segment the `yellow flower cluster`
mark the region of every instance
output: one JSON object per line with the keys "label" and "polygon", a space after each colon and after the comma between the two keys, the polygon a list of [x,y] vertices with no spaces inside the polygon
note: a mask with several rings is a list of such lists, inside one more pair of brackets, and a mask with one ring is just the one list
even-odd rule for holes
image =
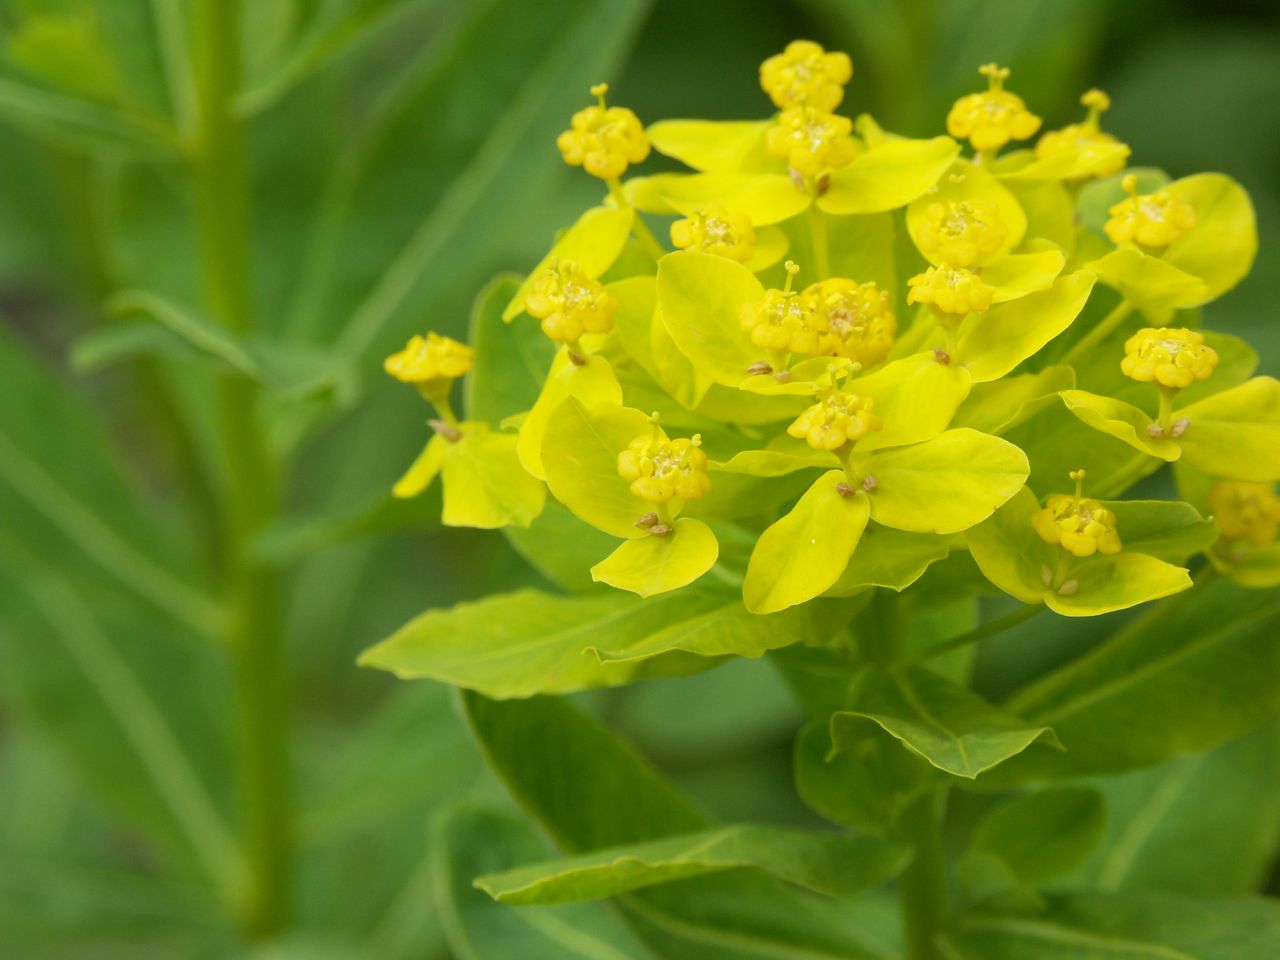
{"label": "yellow flower cluster", "polygon": [[1264,546],[1275,541],[1280,528],[1280,500],[1269,485],[1239,481],[1222,481],[1211,488],[1207,498],[1209,508],[1213,513],[1224,539],[1231,541],[1243,541],[1256,546]]}
{"label": "yellow flower cluster", "polygon": [[766,147],[771,154],[785,158],[793,170],[806,177],[816,177],[828,171],[847,166],[856,157],[857,149],[852,137],[852,121],[845,117],[803,106],[789,108],[782,112],[775,123],[766,131]]}
{"label": "yellow flower cluster", "polygon": [[795,40],[788,44],[783,52],[766,59],[760,67],[760,84],[778,108],[783,109],[798,106],[806,106],[821,111],[832,112],[843,100],[844,86],[852,78],[853,66],[847,54],[840,52],[827,52],[817,43],[805,40]]}
{"label": "yellow flower cluster", "polygon": [[728,210],[720,204],[712,203],[696,210],[689,217],[675,221],[669,230],[672,242],[678,249],[688,249],[726,257],[744,263],[754,255],[756,234],[749,217]]}
{"label": "yellow flower cluster", "polygon": [[1101,90],[1091,89],[1082,96],[1080,103],[1089,110],[1083,122],[1045,133],[1036,144],[1035,151],[1037,158],[1044,159],[1069,154],[1080,158],[1084,167],[1090,171],[1084,176],[1095,177],[1109,176],[1123,169],[1128,154],[1112,150],[1121,144],[1115,136],[1100,130],[1100,114],[1110,108],[1110,98]]}
{"label": "yellow flower cluster", "polygon": [[1099,502],[1082,496],[1082,487],[1085,471],[1077,470],[1069,475],[1077,484],[1075,495],[1053,495],[1048,498],[1046,507],[1033,515],[1032,524],[1038,535],[1047,543],[1059,545],[1074,556],[1083,558],[1097,553],[1116,554],[1122,549],[1114,513]]}
{"label": "yellow flower cluster", "polygon": [[426,337],[414,335],[404,349],[386,358],[383,365],[386,372],[402,382],[417,385],[425,389],[446,383],[461,377],[471,370],[473,358],[473,350],[464,344],[430,331]]}
{"label": "yellow flower cluster", "polygon": [[597,281],[587,276],[575,262],[570,260],[559,260],[552,263],[536,279],[525,300],[525,307],[531,316],[540,320],[543,331],[553,340],[573,344],[586,333],[608,333],[613,327],[613,319],[618,305],[616,299]]}
{"label": "yellow flower cluster", "polygon": [[571,118],[571,129],[562,132],[557,139],[557,145],[565,161],[570,165],[583,167],[588,173],[605,180],[613,180],[621,176],[629,165],[643,162],[649,154],[650,146],[642,125],[633,111],[620,107],[608,107],[604,99],[608,89],[607,83],[591,87],[591,94],[598,97],[598,104],[579,111]]}
{"label": "yellow flower cluster", "polygon": [[952,317],[960,317],[968,313],[984,311],[990,307],[995,290],[982,281],[979,275],[973,271],[962,267],[942,266],[928,268],[925,272],[908,279],[908,304],[919,303],[930,305],[942,314]]}
{"label": "yellow flower cluster", "polygon": [[1186,328],[1142,328],[1125,342],[1125,356],[1121,362],[1121,370],[1127,376],[1139,382],[1156,382],[1165,387],[1179,389],[1210,376],[1218,365],[1219,359],[1217,352],[1205,344],[1203,334]]}
{"label": "yellow flower cluster", "polygon": [[617,458],[617,469],[620,476],[630,482],[630,490],[637,496],[652,503],[666,503],[674,499],[689,500],[701,498],[710,490],[711,481],[707,472],[708,459],[702,448],[699,434],[689,439],[668,440],[662,437],[655,422],[653,434],[636,438]]}
{"label": "yellow flower cluster", "polygon": [[787,429],[789,435],[806,441],[811,447],[821,450],[837,450],[849,442],[856,442],[868,433],[882,430],[882,421],[872,412],[873,400],[833,386],[824,390],[819,401],[805,410]]}
{"label": "yellow flower cluster", "polygon": [[947,129],[950,136],[969,140],[976,151],[998,150],[1011,141],[1026,139],[1034,135],[1041,125],[1041,119],[1028,111],[1022,98],[1003,89],[1003,83],[1011,72],[993,63],[982,66],[978,71],[989,79],[989,90],[963,97],[954,104],[947,117]]}
{"label": "yellow flower cluster", "polygon": [[741,318],[743,327],[749,331],[753,343],[767,350],[788,352],[812,356],[840,356],[869,367],[884,360],[893,344],[898,327],[888,295],[873,282],[860,283],[846,278],[832,278],[811,285],[802,292],[769,290],[761,301],[744,305]]}
{"label": "yellow flower cluster", "polygon": [[923,254],[937,259],[947,266],[969,267],[998,252],[1005,241],[1008,231],[995,204],[984,200],[950,200],[930,204],[917,230],[916,243]]}
{"label": "yellow flower cluster", "polygon": [[1129,197],[1109,208],[1110,217],[1104,225],[1105,234],[1116,244],[1132,243],[1149,248],[1167,247],[1197,225],[1198,219],[1194,208],[1177,198],[1167,190],[1159,190],[1152,194],[1138,195],[1136,191],[1136,177],[1130,174],[1123,178],[1122,184]]}

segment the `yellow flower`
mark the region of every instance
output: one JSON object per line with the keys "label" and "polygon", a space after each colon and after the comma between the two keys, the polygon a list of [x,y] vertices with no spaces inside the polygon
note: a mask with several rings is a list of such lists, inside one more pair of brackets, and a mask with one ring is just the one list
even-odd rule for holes
{"label": "yellow flower", "polygon": [[1205,379],[1212,374],[1219,361],[1217,352],[1204,344],[1204,337],[1201,333],[1184,328],[1143,328],[1130,337],[1125,345],[1125,356],[1121,362],[1121,370],[1126,376],[1141,382],[1156,382],[1167,388],[1183,388],[1195,381]]}
{"label": "yellow flower", "polygon": [[1208,492],[1208,504],[1217,522],[1224,540],[1244,541],[1254,546],[1264,546],[1276,540],[1280,525],[1280,500],[1269,485],[1236,481],[1221,481]]}
{"label": "yellow flower", "polygon": [[1082,487],[1085,470],[1076,470],[1069,475],[1076,483],[1075,495],[1053,495],[1048,498],[1046,507],[1032,515],[1032,525],[1039,536],[1048,543],[1057,544],[1076,557],[1088,557],[1095,553],[1114,554],[1120,552],[1122,546],[1116,527],[1115,515],[1098,501],[1082,497]]}
{"label": "yellow flower", "polygon": [[872,282],[859,283],[847,278],[831,278],[812,285],[800,295],[804,306],[805,329],[792,339],[791,349],[795,352],[813,355],[827,355],[844,357],[867,367],[877,364],[884,360],[893,344],[897,329],[897,322],[891,308],[889,295]]}
{"label": "yellow flower", "polygon": [[1008,236],[1008,230],[996,205],[990,201],[975,199],[938,201],[929,205],[917,229],[916,242],[922,253],[934,256],[948,266],[968,267],[998,252]]}
{"label": "yellow flower", "polygon": [[909,278],[908,303],[922,303],[930,305],[941,313],[958,317],[973,312],[983,312],[991,306],[995,290],[982,281],[977,272],[961,267],[940,266],[928,268],[925,272]]}
{"label": "yellow flower", "polygon": [[567,163],[574,166],[582,166],[589,173],[604,180],[614,180],[621,176],[630,164],[640,163],[647,158],[650,148],[645,132],[636,115],[627,108],[606,106],[605,98],[608,88],[607,84],[599,84],[591,88],[591,93],[599,99],[598,104],[576,112],[571,121],[571,129],[561,133],[557,139],[557,145]]}
{"label": "yellow flower", "polygon": [[766,134],[766,147],[771,154],[787,158],[790,167],[804,176],[816,176],[827,171],[847,166],[856,157],[857,149],[852,139],[852,121],[847,118],[808,107],[793,107],[782,112]]}
{"label": "yellow flower", "polygon": [[691,216],[671,223],[670,234],[673,244],[680,249],[691,249],[728,258],[745,263],[753,257],[756,240],[756,235],[750,219],[745,215],[729,211],[717,202],[696,210]]}
{"label": "yellow flower", "polygon": [[1088,170],[1083,176],[1108,176],[1119,172],[1124,166],[1128,153],[1127,146],[1122,153],[1111,149],[1122,145],[1116,137],[1099,129],[1100,114],[1110,108],[1110,98],[1101,90],[1091,89],[1082,96],[1080,101],[1088,110],[1085,120],[1077,124],[1071,124],[1059,130],[1046,132],[1035,145],[1036,158],[1044,159],[1065,154],[1079,158],[1079,165]]}
{"label": "yellow flower", "polygon": [[849,55],[839,52],[827,52],[817,43],[805,40],[795,40],[788,44],[783,52],[766,59],[760,66],[760,84],[780,110],[796,106],[807,106],[822,111],[833,111],[843,99],[843,86],[851,79],[853,68]]}
{"label": "yellow flower", "polygon": [[882,430],[882,421],[872,412],[873,400],[848,392],[834,385],[821,390],[819,402],[808,408],[788,427],[788,435],[804,440],[813,448],[823,450],[837,450],[849,442],[856,442],[869,432]]}
{"label": "yellow flower", "polygon": [[1123,189],[1131,196],[1109,208],[1110,217],[1104,225],[1105,234],[1116,244],[1133,243],[1143,247],[1156,248],[1168,246],[1196,226],[1198,219],[1194,208],[1174,196],[1167,190],[1159,190],[1152,194],[1138,195],[1136,191],[1136,177],[1130,173],[1122,180]]}
{"label": "yellow flower", "polygon": [[1010,73],[1009,68],[1001,68],[993,63],[982,66],[978,71],[989,79],[989,89],[985,92],[967,95],[957,100],[947,116],[947,129],[950,136],[970,141],[976,151],[998,150],[1012,140],[1021,140],[1033,136],[1041,125],[1041,119],[1028,111],[1024,101],[1018,96],[1003,89],[1003,83]]}
{"label": "yellow flower", "polygon": [[558,260],[552,262],[536,279],[525,300],[525,308],[534,317],[540,320],[543,331],[552,339],[560,342],[574,343],[585,333],[606,333],[613,329],[613,320],[618,304],[615,298],[597,281],[587,276],[572,260]]}
{"label": "yellow flower", "polygon": [[654,503],[666,503],[674,499],[689,500],[701,498],[710,490],[711,482],[707,471],[708,459],[701,447],[700,434],[688,439],[669,440],[662,433],[655,413],[652,434],[637,437],[617,458],[617,469],[620,476],[630,482],[630,490],[637,496]]}
{"label": "yellow flower", "polygon": [[473,351],[467,345],[430,331],[426,337],[413,336],[404,349],[386,358],[384,368],[388,374],[403,382],[426,388],[442,385],[465,375],[472,367]]}

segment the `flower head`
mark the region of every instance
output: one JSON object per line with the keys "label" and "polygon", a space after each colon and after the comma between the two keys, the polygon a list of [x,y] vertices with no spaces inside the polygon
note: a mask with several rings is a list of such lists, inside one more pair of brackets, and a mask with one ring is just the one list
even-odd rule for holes
{"label": "flower head", "polygon": [[936,311],[949,316],[960,317],[972,312],[983,312],[991,306],[995,289],[982,281],[978,273],[963,267],[942,266],[930,267],[923,273],[909,278],[908,303],[923,303],[932,306]]}
{"label": "flower head", "polygon": [[1280,527],[1280,501],[1270,485],[1237,481],[1221,481],[1211,488],[1207,498],[1224,540],[1245,542],[1254,546],[1264,546],[1276,540]]}
{"label": "flower head", "polygon": [[805,308],[798,291],[791,290],[793,280],[800,268],[794,261],[789,260],[784,264],[787,274],[784,290],[768,289],[761,300],[744,304],[740,318],[742,327],[749,332],[753,343],[767,350],[776,351],[791,351],[793,337],[799,336],[806,328]]}
{"label": "flower head", "polygon": [[1131,243],[1150,248],[1167,247],[1197,225],[1198,219],[1194,208],[1163,189],[1147,195],[1137,195],[1136,176],[1130,174],[1122,179],[1122,187],[1130,196],[1109,208],[1110,217],[1104,225],[1105,234],[1116,244]]}
{"label": "flower head", "polygon": [[947,130],[952,137],[969,139],[974,149],[979,151],[998,150],[1012,140],[1021,140],[1033,136],[1041,125],[1041,119],[1028,111],[1022,98],[1003,89],[1003,83],[1010,73],[1009,68],[1001,68],[993,63],[982,66],[978,71],[989,79],[989,89],[985,92],[967,95],[956,101],[947,117]]}
{"label": "flower head", "polygon": [[561,133],[557,139],[557,144],[567,164],[584,167],[589,174],[609,181],[620,177],[630,164],[640,163],[647,158],[650,148],[646,134],[637,116],[627,108],[606,106],[607,84],[599,84],[591,88],[592,95],[598,97],[598,104],[579,111],[572,117],[570,129]]}
{"label": "flower head", "polygon": [[874,282],[861,283],[847,278],[832,278],[811,285],[800,295],[804,307],[805,329],[792,337],[792,350],[799,353],[845,357],[867,367],[883,362],[892,346],[897,330],[897,321],[892,311],[888,293],[880,290]]}
{"label": "flower head", "polygon": [[1099,502],[1081,496],[1085,470],[1071,471],[1070,478],[1076,482],[1075,495],[1053,495],[1048,498],[1045,508],[1033,514],[1031,522],[1038,535],[1047,543],[1060,545],[1074,556],[1084,558],[1096,553],[1117,554],[1122,547],[1116,526],[1115,514]]}
{"label": "flower head", "polygon": [[743,214],[732,212],[717,203],[712,203],[694,211],[689,217],[675,221],[671,226],[670,233],[673,244],[679,249],[690,249],[725,257],[744,263],[751,259],[754,253],[756,235],[750,218]]}
{"label": "flower head", "polygon": [[816,176],[826,171],[846,166],[856,157],[857,149],[852,138],[852,121],[844,117],[804,106],[787,108],[778,117],[776,123],[768,128],[766,135],[766,147],[771,154],[787,158],[790,167],[803,176]]}
{"label": "flower head", "polygon": [[847,54],[839,52],[827,52],[817,43],[805,40],[795,40],[788,44],[783,52],[766,59],[760,66],[760,84],[778,108],[783,109],[798,106],[807,106],[822,111],[833,111],[843,99],[843,87],[850,80],[853,70],[851,61]]}
{"label": "flower head", "polygon": [[388,374],[403,382],[417,385],[426,389],[443,385],[463,376],[472,368],[473,350],[464,344],[430,331],[426,337],[413,336],[404,349],[386,358],[384,368]]}
{"label": "flower head", "polygon": [[607,333],[612,329],[614,315],[618,305],[616,299],[597,281],[587,276],[575,262],[570,260],[558,260],[552,262],[536,279],[525,301],[526,310],[534,317],[540,320],[543,331],[552,339],[560,342],[574,343],[585,333]]}
{"label": "flower head", "polygon": [[882,422],[872,411],[873,399],[843,390],[835,381],[846,370],[832,366],[820,386],[818,402],[805,410],[787,429],[789,435],[804,440],[813,448],[823,450],[836,450],[851,442],[856,442],[868,433],[882,429]]}
{"label": "flower head", "polygon": [[1218,352],[1204,344],[1204,334],[1185,328],[1145,328],[1136,332],[1125,344],[1125,356],[1121,362],[1121,370],[1126,376],[1141,382],[1156,382],[1167,388],[1183,388],[1195,381],[1205,379],[1212,374],[1219,361]]}
{"label": "flower head", "polygon": [[929,204],[917,229],[916,242],[922,253],[949,266],[968,267],[998,252],[1008,236],[1008,231],[995,204],[990,201],[976,199],[939,201]]}
{"label": "flower head", "polygon": [[1081,102],[1089,111],[1081,123],[1069,125],[1061,129],[1045,133],[1036,144],[1035,155],[1041,159],[1067,154],[1079,157],[1088,172],[1082,176],[1109,176],[1123,170],[1128,150],[1117,152],[1112,149],[1122,144],[1115,136],[1100,130],[1100,114],[1110,108],[1110,99],[1102,90],[1090,89],[1081,98]]}
{"label": "flower head", "polygon": [[707,472],[708,459],[702,448],[699,434],[689,439],[668,440],[661,431],[656,414],[651,418],[653,433],[637,437],[617,457],[618,474],[630,483],[630,489],[636,496],[654,503],[667,503],[673,499],[690,500],[701,498],[710,490],[711,481]]}

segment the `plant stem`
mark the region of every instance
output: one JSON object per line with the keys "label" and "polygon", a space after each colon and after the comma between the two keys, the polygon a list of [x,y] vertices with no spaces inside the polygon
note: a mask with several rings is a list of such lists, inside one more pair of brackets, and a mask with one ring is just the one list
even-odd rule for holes
{"label": "plant stem", "polygon": [[902,837],[914,850],[913,859],[900,878],[899,893],[907,960],[940,960],[936,939],[946,920],[949,898],[945,859],[941,836],[942,814],[946,799],[945,790],[938,790],[921,797],[904,811],[900,823]]}
{"label": "plant stem", "polygon": [[823,213],[814,199],[808,207],[808,220],[814,257],[814,266],[817,282],[829,278],[830,270],[826,223]]}
{"label": "plant stem", "polygon": [[[279,490],[277,471],[258,417],[259,385],[246,377],[220,373],[215,384],[218,431],[223,453],[224,526],[228,614],[225,640],[232,665],[235,701],[237,773],[243,835],[249,874],[245,888],[235,894],[245,935],[263,940],[282,930],[287,918],[292,863],[289,710],[277,572],[253,560],[249,544],[277,513]],[[253,325],[250,241],[249,181],[244,131],[232,108],[239,71],[239,0],[196,0],[194,7],[194,60],[199,123],[195,148],[196,199],[205,304],[211,317],[239,336],[249,332]]]}
{"label": "plant stem", "polygon": [[914,660],[919,661],[927,661],[978,642],[987,638],[1004,632],[1033,617],[1045,609],[1041,604],[1027,604],[1016,609],[1010,613],[922,651]]}
{"label": "plant stem", "polygon": [[1118,327],[1124,322],[1133,311],[1133,305],[1126,300],[1122,300],[1117,306],[1100,321],[1098,325],[1073,346],[1062,359],[1061,363],[1068,364],[1077,362],[1109,336]]}
{"label": "plant stem", "polygon": [[644,221],[639,210],[634,209],[617,178],[613,178],[607,181],[612,197],[620,209],[632,209],[633,215],[631,231],[633,235],[645,248],[655,261],[660,260],[667,252],[650,230]]}

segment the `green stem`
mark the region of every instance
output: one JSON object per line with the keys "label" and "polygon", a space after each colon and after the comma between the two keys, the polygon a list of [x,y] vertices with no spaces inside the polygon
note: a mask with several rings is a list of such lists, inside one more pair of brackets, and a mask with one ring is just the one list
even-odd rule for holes
{"label": "green stem", "polygon": [[1124,322],[1134,310],[1134,306],[1126,300],[1122,301],[1100,321],[1097,326],[1073,346],[1063,358],[1062,363],[1069,364],[1077,362],[1102,342]]}
{"label": "green stem", "polygon": [[[279,479],[258,415],[259,385],[235,374],[220,374],[215,384],[218,431],[224,459],[224,526],[228,615],[225,640],[232,663],[235,703],[237,771],[243,838],[249,872],[247,888],[237,894],[243,930],[252,939],[266,939],[286,926],[294,846],[291,839],[289,702],[277,572],[254,559],[250,544],[278,513]],[[253,326],[250,262],[250,189],[244,131],[232,108],[239,72],[239,0],[196,0],[194,7],[194,56],[198,117],[195,157],[196,204],[205,302],[210,316],[236,334],[247,334]]]}
{"label": "green stem", "polygon": [[633,236],[643,245],[655,261],[660,260],[667,252],[650,230],[638,210],[634,209],[625,194],[620,182],[616,177],[607,181],[612,197],[620,209],[632,209],[633,215],[631,228]]}
{"label": "green stem", "polygon": [[1164,433],[1164,437],[1168,435],[1173,421],[1173,406],[1177,393],[1177,389],[1158,385],[1159,397],[1159,409],[1157,421]]}
{"label": "green stem", "polygon": [[830,267],[827,234],[827,227],[824,215],[814,199],[810,204],[807,211],[809,228],[814,257],[814,267],[818,281],[826,279],[830,276]]}
{"label": "green stem", "polygon": [[914,660],[919,661],[928,661],[1002,633],[1033,617],[1045,609],[1041,604],[1029,604],[1018,608],[1010,613],[922,651]]}
{"label": "green stem", "polygon": [[901,836],[914,849],[913,859],[900,878],[899,893],[907,960],[937,960],[941,957],[936,944],[937,937],[946,920],[949,899],[945,857],[941,836],[942,814],[946,799],[945,790],[938,790],[919,798],[903,813],[900,823]]}

